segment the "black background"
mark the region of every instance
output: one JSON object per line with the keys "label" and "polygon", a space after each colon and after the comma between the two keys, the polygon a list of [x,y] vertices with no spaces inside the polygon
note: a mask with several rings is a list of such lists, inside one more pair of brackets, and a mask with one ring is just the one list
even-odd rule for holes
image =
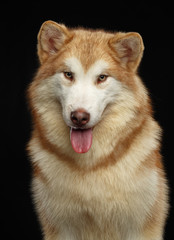
{"label": "black background", "polygon": [[1,42],[0,46],[1,70],[0,90],[1,118],[2,122],[1,127],[1,147],[0,172],[1,179],[0,182],[1,200],[2,200],[0,217],[2,222],[0,226],[3,239],[15,239],[22,240],[27,239],[37,240],[41,239],[41,234],[35,213],[33,209],[30,191],[31,170],[29,161],[26,155],[25,147],[30,135],[31,126],[30,115],[27,108],[25,95],[26,89],[37,69],[38,65],[38,61],[36,53],[37,34],[42,23],[46,20],[52,20],[63,23],[71,27],[82,26],[90,28],[102,28],[107,30],[120,31],[134,31],[138,32],[142,35],[145,46],[144,56],[139,71],[140,75],[148,88],[152,99],[155,112],[155,117],[162,127],[163,131],[162,152],[170,188],[170,198],[171,208],[165,232],[165,240],[174,240],[174,235],[172,227],[174,227],[173,192],[174,177],[171,150],[172,141],[170,136],[173,130],[169,123],[172,117],[173,112],[173,108],[169,92],[173,85],[173,40],[174,33],[173,24],[174,22],[172,10],[173,6],[169,5],[167,1],[150,1],[140,1],[137,3],[131,1],[125,2],[95,2],[79,1],[70,3],[68,2],[63,3],[50,1],[43,2],[13,4],[7,1],[0,6],[1,23],[0,28],[0,36]]}

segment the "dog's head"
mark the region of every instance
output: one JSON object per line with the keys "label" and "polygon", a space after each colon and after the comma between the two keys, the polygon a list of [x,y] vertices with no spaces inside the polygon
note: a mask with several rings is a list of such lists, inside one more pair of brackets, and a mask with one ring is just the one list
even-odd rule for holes
{"label": "dog's head", "polygon": [[[65,146],[64,138],[70,143],[65,136],[70,129],[72,147],[76,152],[81,153],[87,152],[91,147],[93,131],[99,138],[99,142],[103,141],[107,142],[107,136],[120,129],[135,115],[136,110],[142,103],[139,99],[143,100],[145,91],[139,79],[136,74],[137,68],[142,57],[144,47],[141,36],[137,33],[107,33],[100,30],[96,31],[80,29],[70,29],[61,24],[50,21],[46,21],[42,26],[38,35],[38,54],[41,65],[35,79],[29,89],[29,96],[34,115],[37,120],[37,125],[45,136],[54,144]],[[105,132],[104,138],[100,138],[100,132]]]}

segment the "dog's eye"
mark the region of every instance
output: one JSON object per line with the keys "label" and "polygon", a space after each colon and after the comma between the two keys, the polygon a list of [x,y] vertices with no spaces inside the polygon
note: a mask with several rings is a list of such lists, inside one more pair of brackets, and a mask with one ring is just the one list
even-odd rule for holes
{"label": "dog's eye", "polygon": [[99,84],[103,82],[106,81],[106,80],[108,76],[103,74],[101,75],[99,75],[97,81],[98,85]]}
{"label": "dog's eye", "polygon": [[73,79],[73,73],[71,72],[64,72],[65,79],[66,77],[67,79],[72,81]]}

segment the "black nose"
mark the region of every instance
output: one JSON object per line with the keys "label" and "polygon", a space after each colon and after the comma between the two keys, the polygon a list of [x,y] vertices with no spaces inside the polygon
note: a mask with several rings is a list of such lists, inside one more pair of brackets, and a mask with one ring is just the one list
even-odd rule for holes
{"label": "black nose", "polygon": [[88,113],[83,109],[78,109],[78,110],[71,112],[71,116],[69,117],[71,117],[71,121],[73,122],[75,126],[80,127],[84,126],[85,125],[89,122],[90,118],[90,114]]}

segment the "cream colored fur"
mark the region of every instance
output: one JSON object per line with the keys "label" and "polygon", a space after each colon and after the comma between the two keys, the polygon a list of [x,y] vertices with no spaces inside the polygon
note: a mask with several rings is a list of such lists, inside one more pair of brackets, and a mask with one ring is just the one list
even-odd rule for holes
{"label": "cream colored fur", "polygon": [[[41,63],[39,70],[28,91],[29,102],[33,118],[33,128],[32,137],[28,145],[28,149],[33,168],[32,190],[34,202],[43,231],[44,240],[162,240],[166,217],[168,209],[166,180],[160,156],[160,145],[161,129],[153,118],[150,102],[146,89],[136,72],[144,47],[140,35],[136,33],[107,33],[103,31],[94,31],[79,29],[69,29],[64,26],[48,20],[41,28],[38,38],[38,52]],[[70,129],[71,125],[70,112],[83,107],[92,115],[87,127],[93,128],[93,140],[91,149],[87,153],[79,154],[73,150],[70,140]],[[62,73],[66,71],[72,71],[75,76],[74,82],[65,79]],[[100,74],[108,74],[106,82],[97,84],[97,79]]]}

